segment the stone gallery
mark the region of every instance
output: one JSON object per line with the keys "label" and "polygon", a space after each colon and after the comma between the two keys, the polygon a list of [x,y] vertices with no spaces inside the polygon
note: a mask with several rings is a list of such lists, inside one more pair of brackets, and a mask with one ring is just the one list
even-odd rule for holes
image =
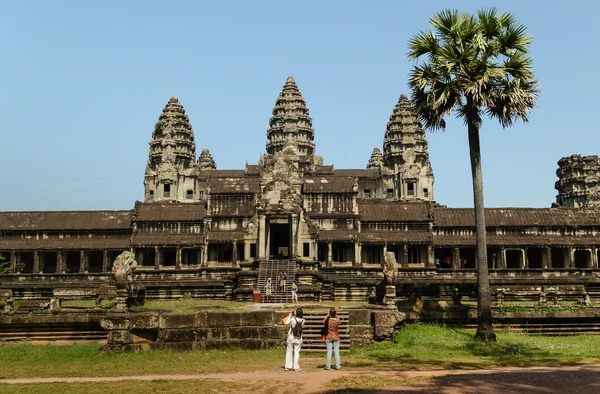
{"label": "stone gallery", "polygon": [[[383,139],[383,149],[375,148],[364,169],[337,169],[315,153],[314,132],[309,110],[293,78],[289,77],[277,99],[267,132],[266,152],[257,163],[238,170],[218,170],[216,161],[205,147],[198,156],[193,130],[186,113],[176,97],[169,99],[152,133],[144,181],[144,201],[125,211],[0,212],[0,253],[13,267],[24,262],[24,269],[4,276],[0,286],[16,299],[42,300],[54,297],[65,289],[98,289],[112,281],[111,268],[117,256],[124,251],[132,252],[138,265],[132,273],[135,284],[144,288],[147,299],[197,298],[248,301],[260,289],[262,302],[289,301],[295,281],[300,301],[365,300],[374,293],[381,299],[384,259],[391,252],[398,262],[396,288],[397,299],[474,297],[476,273],[475,233],[473,209],[447,208],[434,200],[434,178],[425,133],[407,97],[402,94],[390,117]],[[558,160],[557,203],[551,208],[495,208],[486,210],[489,265],[493,296],[539,299],[600,299],[598,268],[600,240],[600,161],[597,156],[583,157],[576,155]]]}

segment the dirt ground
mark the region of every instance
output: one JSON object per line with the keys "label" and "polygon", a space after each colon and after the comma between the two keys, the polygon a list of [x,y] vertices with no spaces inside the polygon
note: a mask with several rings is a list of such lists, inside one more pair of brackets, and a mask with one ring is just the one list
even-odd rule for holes
{"label": "dirt ground", "polygon": [[145,381],[158,380],[181,380],[214,379],[242,382],[272,380],[279,381],[285,380],[288,384],[281,388],[281,393],[289,392],[289,383],[295,383],[302,384],[302,393],[325,393],[334,391],[326,386],[332,379],[343,377],[383,377],[403,379],[427,376],[438,377],[434,379],[364,392],[373,393],[436,393],[449,394],[494,393],[519,394],[532,393],[536,394],[557,393],[600,393],[600,364],[574,367],[508,368],[469,371],[461,370],[421,371],[340,371],[326,371],[315,368],[298,372],[269,371],[246,373],[187,375],[149,375],[145,376],[57,378],[12,379],[0,380],[0,392],[2,384],[72,382],[111,382],[127,380]]}

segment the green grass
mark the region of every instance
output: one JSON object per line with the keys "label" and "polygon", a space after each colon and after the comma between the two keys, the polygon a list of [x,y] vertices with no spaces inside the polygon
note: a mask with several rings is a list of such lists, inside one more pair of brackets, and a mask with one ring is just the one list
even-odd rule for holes
{"label": "green grass", "polygon": [[[354,348],[348,353],[342,353],[342,364],[344,369],[359,370],[423,370],[446,369],[472,369],[510,366],[525,367],[600,363],[600,336],[552,337],[530,336],[523,334],[498,332],[498,343],[484,343],[473,339],[473,331],[417,323],[404,326],[397,335],[397,343],[381,343],[362,348]],[[98,353],[99,345],[46,346],[26,345],[9,345],[0,347],[0,378],[103,376],[115,376],[161,374],[200,374],[205,373],[271,371],[282,369],[285,351],[283,347],[252,351],[234,350],[185,352],[155,351],[109,354]],[[308,370],[324,365],[324,353],[303,353],[301,360],[302,368]]]}
{"label": "green grass", "polygon": [[473,339],[473,331],[442,326],[415,323],[403,327],[398,333],[395,344],[383,343],[364,348],[352,349],[349,360],[351,366],[359,367],[365,364],[375,364],[384,369],[469,369],[510,366],[568,365],[582,363],[600,363],[600,336],[588,335],[564,337],[547,337],[497,331],[497,343],[486,343]]}
{"label": "green grass", "polygon": [[206,380],[193,380],[171,381],[160,380],[152,381],[133,381],[81,383],[57,383],[2,385],[2,394],[10,394],[15,393],[23,394],[46,393],[77,394],[120,394],[125,393],[148,394],[160,393],[183,394],[208,393],[237,393],[242,392],[265,393],[273,393],[279,382],[265,381],[239,382],[225,382],[218,380],[204,379]]}

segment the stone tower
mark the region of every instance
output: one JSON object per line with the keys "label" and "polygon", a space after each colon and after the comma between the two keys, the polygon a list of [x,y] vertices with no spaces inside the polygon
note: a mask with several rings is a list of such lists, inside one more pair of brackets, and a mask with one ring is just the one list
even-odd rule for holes
{"label": "stone tower", "polygon": [[556,172],[559,179],[554,185],[558,192],[557,199],[558,205],[564,206],[570,208],[600,208],[600,160],[598,156],[589,156],[573,155],[569,157],[563,157],[558,162],[559,167]]}
{"label": "stone tower", "polygon": [[209,151],[207,148],[203,149],[199,157],[198,162],[198,169],[202,171],[209,170],[214,170],[218,167],[216,167],[216,163]]}
{"label": "stone tower", "polygon": [[384,167],[384,163],[383,156],[379,148],[374,148],[371,156],[369,160],[367,165],[367,169],[375,169],[379,170]]}
{"label": "stone tower", "polygon": [[[145,174],[145,201],[179,201],[190,198],[188,190],[193,190],[193,178],[186,179],[193,171],[195,164],[196,149],[192,127],[183,107],[174,95],[168,102],[158,119],[150,142],[149,157]],[[183,194],[187,192],[187,198]]]}
{"label": "stone tower", "polygon": [[425,201],[433,201],[434,197],[433,191],[434,177],[428,154],[428,145],[423,128],[412,105],[407,96],[403,94],[396,105],[388,123],[384,139],[384,152],[383,157],[386,168],[394,174],[395,199],[406,201],[420,200]]}
{"label": "stone tower", "polygon": [[305,171],[312,169],[315,163],[319,164],[323,160],[315,155],[314,130],[312,127],[312,121],[306,103],[295,82],[293,77],[289,76],[287,79],[282,91],[276,101],[269,124],[267,135],[268,141],[266,145],[266,149],[267,153],[272,155],[283,151],[288,139],[292,139],[298,150],[300,157],[300,168]]}

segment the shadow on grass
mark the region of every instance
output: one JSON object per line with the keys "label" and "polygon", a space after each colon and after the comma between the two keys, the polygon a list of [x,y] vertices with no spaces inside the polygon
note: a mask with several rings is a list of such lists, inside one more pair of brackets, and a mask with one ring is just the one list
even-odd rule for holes
{"label": "shadow on grass", "polygon": [[363,380],[338,381],[328,390],[323,392],[330,394],[339,393],[379,393],[392,391],[396,393],[462,393],[466,394],[485,393],[512,393],[516,394],[527,393],[539,394],[558,393],[564,394],[571,393],[600,393],[600,366],[583,366],[577,368],[546,370],[502,371],[480,374],[468,374],[442,377],[420,381],[414,381],[398,379],[395,385],[393,378],[386,381],[372,383],[372,378]]}

